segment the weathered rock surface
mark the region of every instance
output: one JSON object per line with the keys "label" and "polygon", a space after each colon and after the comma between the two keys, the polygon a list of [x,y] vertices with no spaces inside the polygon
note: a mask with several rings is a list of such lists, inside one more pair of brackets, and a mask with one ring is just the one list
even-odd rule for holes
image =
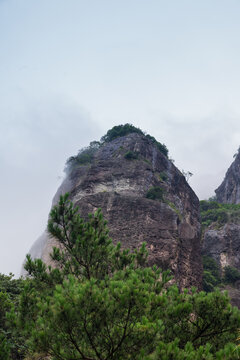
{"label": "weathered rock surface", "polygon": [[[157,148],[149,139],[142,135],[133,133],[126,136],[118,138],[109,143],[105,144],[98,149],[91,164],[77,167],[71,172],[60,187],[54,199],[53,204],[57,202],[61,193],[70,192],[70,199],[77,205],[82,216],[86,218],[87,214],[101,208],[110,228],[110,234],[114,243],[121,242],[123,246],[132,249],[140,247],[142,242],[146,242],[149,253],[149,264],[156,264],[164,269],[170,268],[176,280],[180,287],[200,286],[202,275],[199,211],[199,202],[197,197],[182,174]],[[146,194],[149,189],[156,186],[161,187],[164,194],[163,201],[150,200],[146,198]],[[54,241],[46,236],[41,256],[45,261],[49,262],[49,254]],[[138,158],[133,160],[127,160],[124,156],[128,150],[138,153]]]}
{"label": "weathered rock surface", "polygon": [[240,283],[238,282],[237,282],[234,287],[229,285],[226,285],[223,290],[228,292],[228,294],[231,300],[231,304],[234,306],[237,306],[240,310]]}
{"label": "weathered rock surface", "polygon": [[217,262],[221,270],[223,270],[225,266],[231,266],[236,268],[240,271],[240,225],[234,224],[225,224],[222,228],[218,230],[212,229],[206,231],[204,235],[203,246],[203,254],[211,257]]}
{"label": "weathered rock surface", "polygon": [[236,155],[235,159],[229,168],[221,185],[215,190],[216,196],[216,200],[221,203],[239,204],[240,202],[240,152],[238,152],[237,157]]}
{"label": "weathered rock surface", "polygon": [[[220,229],[207,229],[204,234],[203,245],[203,254],[212,257],[216,261],[219,267],[221,273],[222,279],[224,276],[224,267],[229,266],[234,267],[240,271],[240,224],[227,223]],[[240,308],[240,282],[238,281],[233,285],[222,285],[221,288],[223,290],[227,290],[231,300],[231,304]]]}
{"label": "weathered rock surface", "polygon": [[[203,242],[203,254],[213,258],[217,261],[223,276],[224,274],[224,267],[229,266],[234,267],[240,271],[240,218],[234,217],[236,218],[227,220],[224,226],[217,230],[211,229],[206,229]],[[216,195],[216,199],[219,203],[228,204],[240,204],[240,153],[239,151],[233,162],[229,168],[222,183],[215,191]],[[224,286],[224,289],[228,291],[232,304],[238,306],[240,309],[240,283],[236,282],[234,286],[228,285]]]}

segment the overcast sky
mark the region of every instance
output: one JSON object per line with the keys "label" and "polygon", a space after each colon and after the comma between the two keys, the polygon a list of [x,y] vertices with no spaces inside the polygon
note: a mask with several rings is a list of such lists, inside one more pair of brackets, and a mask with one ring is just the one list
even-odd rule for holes
{"label": "overcast sky", "polygon": [[62,180],[65,160],[93,140],[98,140],[112,126],[129,122],[149,133],[167,145],[177,168],[194,173],[189,183],[201,200],[214,195],[214,189],[219,186],[240,144],[240,0],[203,0],[199,1],[183,0],[0,0],[0,164],[1,168],[0,237],[0,272],[18,274],[26,253],[45,228],[52,198]]}

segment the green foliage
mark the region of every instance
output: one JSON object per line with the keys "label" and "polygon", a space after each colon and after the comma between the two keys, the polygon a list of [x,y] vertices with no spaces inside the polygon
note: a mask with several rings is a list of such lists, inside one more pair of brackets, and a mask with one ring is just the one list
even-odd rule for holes
{"label": "green foliage", "polygon": [[166,146],[167,145],[162,144],[156,140],[153,136],[144,133],[141,129],[137,128],[131,124],[126,123],[128,124],[115,126],[112,129],[108,130],[107,134],[102,137],[101,140],[103,142],[109,142],[115,139],[116,138],[121,137],[127,135],[131,133],[137,133],[141,135],[143,135],[148,139],[157,147],[159,151],[165,155],[167,158],[168,154],[168,150]]}
{"label": "green foliage", "polygon": [[17,303],[19,299],[19,295],[20,295],[22,290],[23,290],[24,285],[24,281],[22,278],[16,279],[13,278],[14,275],[11,273],[8,275],[0,274],[0,291],[6,293],[9,297],[9,299],[13,301],[15,303]]}
{"label": "green foliage", "polygon": [[[229,303],[228,295],[217,291],[207,294],[204,292],[197,293],[194,289],[191,295],[186,291],[180,294],[178,289],[173,287],[169,289],[169,303],[165,310],[163,322],[165,326],[165,331],[164,336],[165,342],[170,342],[177,338],[179,339],[179,344],[181,348],[184,348],[189,340],[195,348],[197,348],[202,345],[211,344],[212,351],[219,351],[226,342],[230,342],[235,340],[237,324],[239,320],[238,315],[239,313],[237,309],[232,309]],[[227,331],[231,328],[231,332]]]}
{"label": "green foliage", "polygon": [[[239,311],[229,306],[227,296],[218,292],[205,295],[205,293],[186,293],[180,294],[176,287],[172,287],[163,291],[163,284],[157,280],[157,273],[150,269],[138,269],[135,273],[132,269],[126,273],[117,273],[111,278],[99,283],[92,279],[81,283],[75,278],[71,276],[63,284],[56,287],[53,296],[41,301],[39,305],[39,313],[37,323],[32,333],[31,342],[31,348],[45,351],[56,359],[144,359],[148,356],[158,359],[175,359],[175,354],[181,359],[194,359],[193,354],[200,360],[203,355],[209,354],[209,358],[214,359],[213,355],[223,349],[226,343],[235,339],[239,322]],[[234,350],[231,346],[231,355]],[[227,359],[223,356],[218,359]]]}
{"label": "green foliage", "polygon": [[161,341],[157,349],[157,353],[154,359],[157,360],[212,360],[216,359],[221,360],[219,359],[230,360],[236,360],[240,358],[240,350],[233,344],[228,344],[222,349],[213,354],[211,350],[211,345],[207,344],[196,349],[191,342],[188,342],[183,349],[179,347],[179,340],[177,337],[171,344],[167,344]]}
{"label": "green foliage", "polygon": [[125,136],[131,133],[137,133],[141,135],[144,135],[143,131],[140,129],[136,127],[131,124],[127,123],[128,124],[115,126],[113,128],[107,131],[106,135],[104,135],[101,139],[102,142],[110,142],[116,138],[120,137]]}
{"label": "green foliage", "polygon": [[175,204],[169,201],[166,201],[167,203],[176,214],[178,215],[180,221],[181,220],[182,222],[183,217],[180,210],[177,208]]}
{"label": "green foliage", "polygon": [[2,333],[0,333],[0,360],[10,360],[10,345],[8,341],[7,340],[6,336]]}
{"label": "green foliage", "polygon": [[147,134],[146,137],[148,139],[152,141],[153,143],[154,144],[155,144],[159,151],[165,155],[167,158],[168,156],[168,150],[165,144],[162,144],[156,140],[153,136]]}
{"label": "green foliage", "polygon": [[[11,275],[0,275],[0,360],[47,359],[56,360],[178,360],[235,360],[240,359],[240,350],[236,347],[240,318],[239,309],[231,307],[227,294],[216,291],[210,293],[185,290],[181,293],[176,285],[170,285],[168,272],[163,272],[155,266],[151,268],[146,267],[147,255],[145,244],[133,253],[128,250],[112,244],[105,221],[100,210],[89,217],[87,222],[79,216],[78,209],[69,201],[68,194],[60,198],[59,204],[51,210],[48,226],[49,233],[59,241],[59,247],[53,249],[52,258],[57,268],[48,267],[39,259],[33,260],[27,256],[26,269],[31,277],[27,279],[13,279]],[[214,283],[220,281],[219,269],[213,259],[204,257],[204,269],[210,276],[207,282],[214,287]],[[232,268],[226,268],[225,276],[232,281],[236,281],[240,275]]]}
{"label": "green foliage", "polygon": [[2,358],[3,360],[8,359],[10,352],[10,342],[8,336],[8,330],[6,314],[7,311],[10,311],[12,305],[10,300],[9,297],[6,292],[0,292],[0,359]]}
{"label": "green foliage", "polygon": [[[161,152],[167,157],[168,155],[168,151],[167,147],[159,142],[153,137],[149,135],[145,135],[145,133],[140,129],[132,125],[127,123],[128,124],[115,126],[112,129],[108,130],[107,134],[102,137],[100,142],[96,141],[91,142],[89,146],[79,150],[78,154],[67,159],[64,171],[67,173],[71,172],[74,169],[80,166],[91,164],[94,158],[96,151],[105,143],[111,142],[113,140],[119,137],[125,136],[131,133],[135,133],[143,135],[153,143],[158,149]],[[125,158],[129,160],[136,159],[138,158],[138,153],[130,151],[125,154]]]}
{"label": "green foliage", "polygon": [[99,143],[101,142],[94,141],[92,142],[91,142],[89,146],[79,150],[78,154],[75,156],[71,156],[66,162],[65,169],[63,170],[67,173],[71,171],[75,168],[79,166],[86,165],[92,162],[95,154],[96,152],[99,148],[101,144]]}
{"label": "green foliage", "polygon": [[159,175],[159,176],[160,181],[163,181],[164,182],[168,180],[168,174],[167,176],[166,172],[162,171]]}
{"label": "green foliage", "polygon": [[[106,275],[110,275],[116,270],[120,270],[129,265],[137,267],[139,263],[145,261],[146,257],[146,253],[145,244],[137,251],[134,254],[129,252],[129,250],[122,250],[120,243],[116,246],[113,246],[112,241],[108,235],[109,230],[100,209],[98,209],[94,215],[90,214],[88,221],[84,221],[80,216],[78,212],[78,208],[73,206],[68,198],[68,194],[60,197],[59,204],[52,209],[48,226],[48,232],[60,242],[62,248],[53,248],[52,258],[61,269],[64,275],[72,274],[80,279],[89,279],[93,277],[97,279],[103,279]],[[26,265],[26,268],[29,272],[29,265],[32,264],[30,260]],[[43,273],[46,273],[45,268]]]}
{"label": "green foliage", "polygon": [[208,256],[203,256],[203,287],[204,291],[209,292],[210,292],[214,291],[215,287],[220,285],[224,283],[234,285],[236,281],[240,280],[240,273],[235,267],[227,266],[224,269],[224,273],[225,274],[221,275],[220,268],[216,261],[212,258]]}
{"label": "green foliage", "polygon": [[128,160],[133,160],[138,159],[138,157],[139,153],[131,151],[129,151],[125,153],[124,158]]}
{"label": "green foliage", "polygon": [[[60,247],[53,249],[52,257],[58,267],[54,269],[45,266],[41,260],[33,260],[28,256],[26,267],[33,279],[27,281],[22,293],[16,325],[21,328],[27,341],[29,359],[38,359],[37,354],[44,354],[50,356],[52,360],[78,359],[99,360],[142,360],[223,359],[238,359],[238,352],[231,343],[236,339],[240,320],[240,312],[230,306],[227,295],[216,292],[207,294],[196,290],[180,292],[176,286],[170,286],[168,272],[163,272],[155,266],[151,268],[146,267],[147,255],[145,245],[134,253],[121,249],[120,243],[115,247],[109,238],[106,224],[99,210],[86,221],[81,220],[77,210],[65,195],[60,198],[60,202],[51,212],[48,227],[50,234],[59,240]],[[205,262],[216,278],[218,269],[208,258]]]}
{"label": "green foliage", "polygon": [[147,198],[153,200],[157,200],[162,201],[163,199],[164,190],[161,187],[157,186],[155,187],[151,187],[148,191],[146,195]]}
{"label": "green foliage", "polygon": [[215,201],[210,201],[202,200],[204,201],[200,201],[200,208],[202,221],[202,225],[205,227],[210,225],[215,222],[218,226],[221,226],[228,222],[232,222],[239,223],[240,217],[240,204],[222,204]]}
{"label": "green foliage", "polygon": [[214,209],[219,209],[221,206],[221,204],[215,201],[211,201],[204,200],[200,201],[200,210],[203,212]]}
{"label": "green foliage", "polygon": [[212,258],[208,256],[203,256],[203,270],[204,268],[203,275],[203,290],[207,292],[215,291],[214,290],[214,288],[221,283],[221,278],[220,269],[216,261]]}
{"label": "green foliage", "polygon": [[227,266],[224,269],[224,278],[225,282],[229,284],[233,284],[237,281],[240,280],[240,273],[235,267]]}
{"label": "green foliage", "polygon": [[0,273],[0,360],[13,360],[22,359],[24,346],[23,343],[22,334],[16,330],[14,321],[11,320],[11,315],[19,305],[19,299],[24,287],[24,279],[13,279],[13,274],[5,275]]}
{"label": "green foliage", "polygon": [[74,277],[70,277],[60,286],[56,287],[54,294],[47,304],[42,302],[40,306],[40,312],[38,322],[38,326],[34,331],[32,340],[34,347],[45,348],[46,344],[52,355],[57,354],[65,359],[109,359],[135,359],[138,352],[142,349],[149,352],[153,351],[153,343],[157,330],[156,325],[143,317],[152,301],[156,306],[158,303],[151,292],[152,288],[147,281],[146,285],[134,272],[130,271],[127,277],[120,273],[105,281],[98,283],[93,279],[80,283]]}

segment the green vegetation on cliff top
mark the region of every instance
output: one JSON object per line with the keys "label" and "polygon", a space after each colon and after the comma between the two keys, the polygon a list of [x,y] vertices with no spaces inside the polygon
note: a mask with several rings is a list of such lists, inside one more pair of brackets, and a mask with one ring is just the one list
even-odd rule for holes
{"label": "green vegetation on cliff top", "polygon": [[229,222],[238,223],[240,222],[240,204],[225,204],[219,203],[215,201],[210,201],[202,200],[204,201],[200,201],[200,209],[202,222],[202,226],[205,228],[215,222],[216,226],[221,226]]}
{"label": "green vegetation on cliff top", "polygon": [[96,141],[91,142],[89,146],[79,150],[78,154],[75,156],[71,156],[67,161],[65,167],[65,172],[68,172],[78,166],[90,164],[94,157],[95,152],[104,144],[110,142],[119,137],[125,136],[132,133],[136,133],[144,136],[152,142],[157,148],[157,149],[167,157],[168,155],[168,151],[167,147],[159,142],[152,136],[145,133],[140,129],[132,125],[127,123],[128,124],[115,126],[112,129],[108,130],[106,134],[101,138],[100,142]]}

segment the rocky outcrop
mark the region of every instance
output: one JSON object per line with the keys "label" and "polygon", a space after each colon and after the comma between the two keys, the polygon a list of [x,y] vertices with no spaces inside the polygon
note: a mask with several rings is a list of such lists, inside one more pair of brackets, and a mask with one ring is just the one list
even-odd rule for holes
{"label": "rocky outcrop", "polygon": [[[205,230],[203,242],[203,254],[211,257],[216,261],[219,266],[220,271],[222,275],[222,280],[224,277],[224,270],[227,265],[240,271],[240,223],[239,210],[236,206],[231,207],[222,205],[223,206],[219,210],[225,211],[225,224],[219,228],[219,224],[213,224]],[[240,152],[238,151],[233,162],[229,168],[221,185],[215,190],[217,202],[224,204],[240,204]],[[240,282],[238,281],[233,284],[224,285],[222,288],[228,291],[232,304],[238,306],[240,309]],[[217,229],[213,229],[214,225]]]}
{"label": "rocky outcrop", "polygon": [[[59,189],[54,199],[53,204],[57,202],[61,193],[68,191],[74,204],[78,206],[82,217],[86,218],[87,214],[101,208],[110,229],[110,234],[114,243],[121,242],[123,246],[132,250],[141,246],[142,242],[146,242],[149,253],[149,265],[156,264],[164,269],[170,268],[180,288],[194,286],[200,286],[202,274],[200,239],[199,202],[197,197],[182,174],[167,157],[160,152],[154,143],[143,135],[133,133],[126,136],[117,138],[110,142],[103,145],[97,150],[91,163],[74,167]],[[43,247],[41,257],[49,263],[49,253],[53,244],[52,239],[45,237],[45,243]],[[147,192],[154,187],[161,188],[163,198],[158,200],[146,199]],[[135,154],[134,158],[126,158],[126,153],[130,151]]]}
{"label": "rocky outcrop", "polygon": [[231,303],[233,306],[237,306],[240,310],[240,282],[237,282],[234,287],[229,285],[225,285],[223,289],[225,291],[227,291],[231,301]]}
{"label": "rocky outcrop", "polygon": [[[224,269],[226,266],[230,266],[240,271],[240,225],[236,224],[230,224],[226,223],[221,229],[217,230],[213,229],[209,229],[205,231],[203,243],[203,255],[209,256],[213,258],[217,263],[219,267],[222,278],[224,278]],[[227,290],[231,300],[231,304],[240,308],[240,281],[236,281],[234,285],[228,284],[221,285],[221,290]]]}
{"label": "rocky outcrop", "polygon": [[216,200],[221,203],[239,204],[240,202],[240,151],[236,156],[234,161],[229,168],[221,185],[215,190],[216,196]]}
{"label": "rocky outcrop", "polygon": [[211,257],[217,262],[222,272],[226,266],[231,266],[236,268],[240,271],[240,225],[234,224],[225,224],[222,228],[218,230],[214,229],[207,230],[204,235],[203,246],[203,254]]}

